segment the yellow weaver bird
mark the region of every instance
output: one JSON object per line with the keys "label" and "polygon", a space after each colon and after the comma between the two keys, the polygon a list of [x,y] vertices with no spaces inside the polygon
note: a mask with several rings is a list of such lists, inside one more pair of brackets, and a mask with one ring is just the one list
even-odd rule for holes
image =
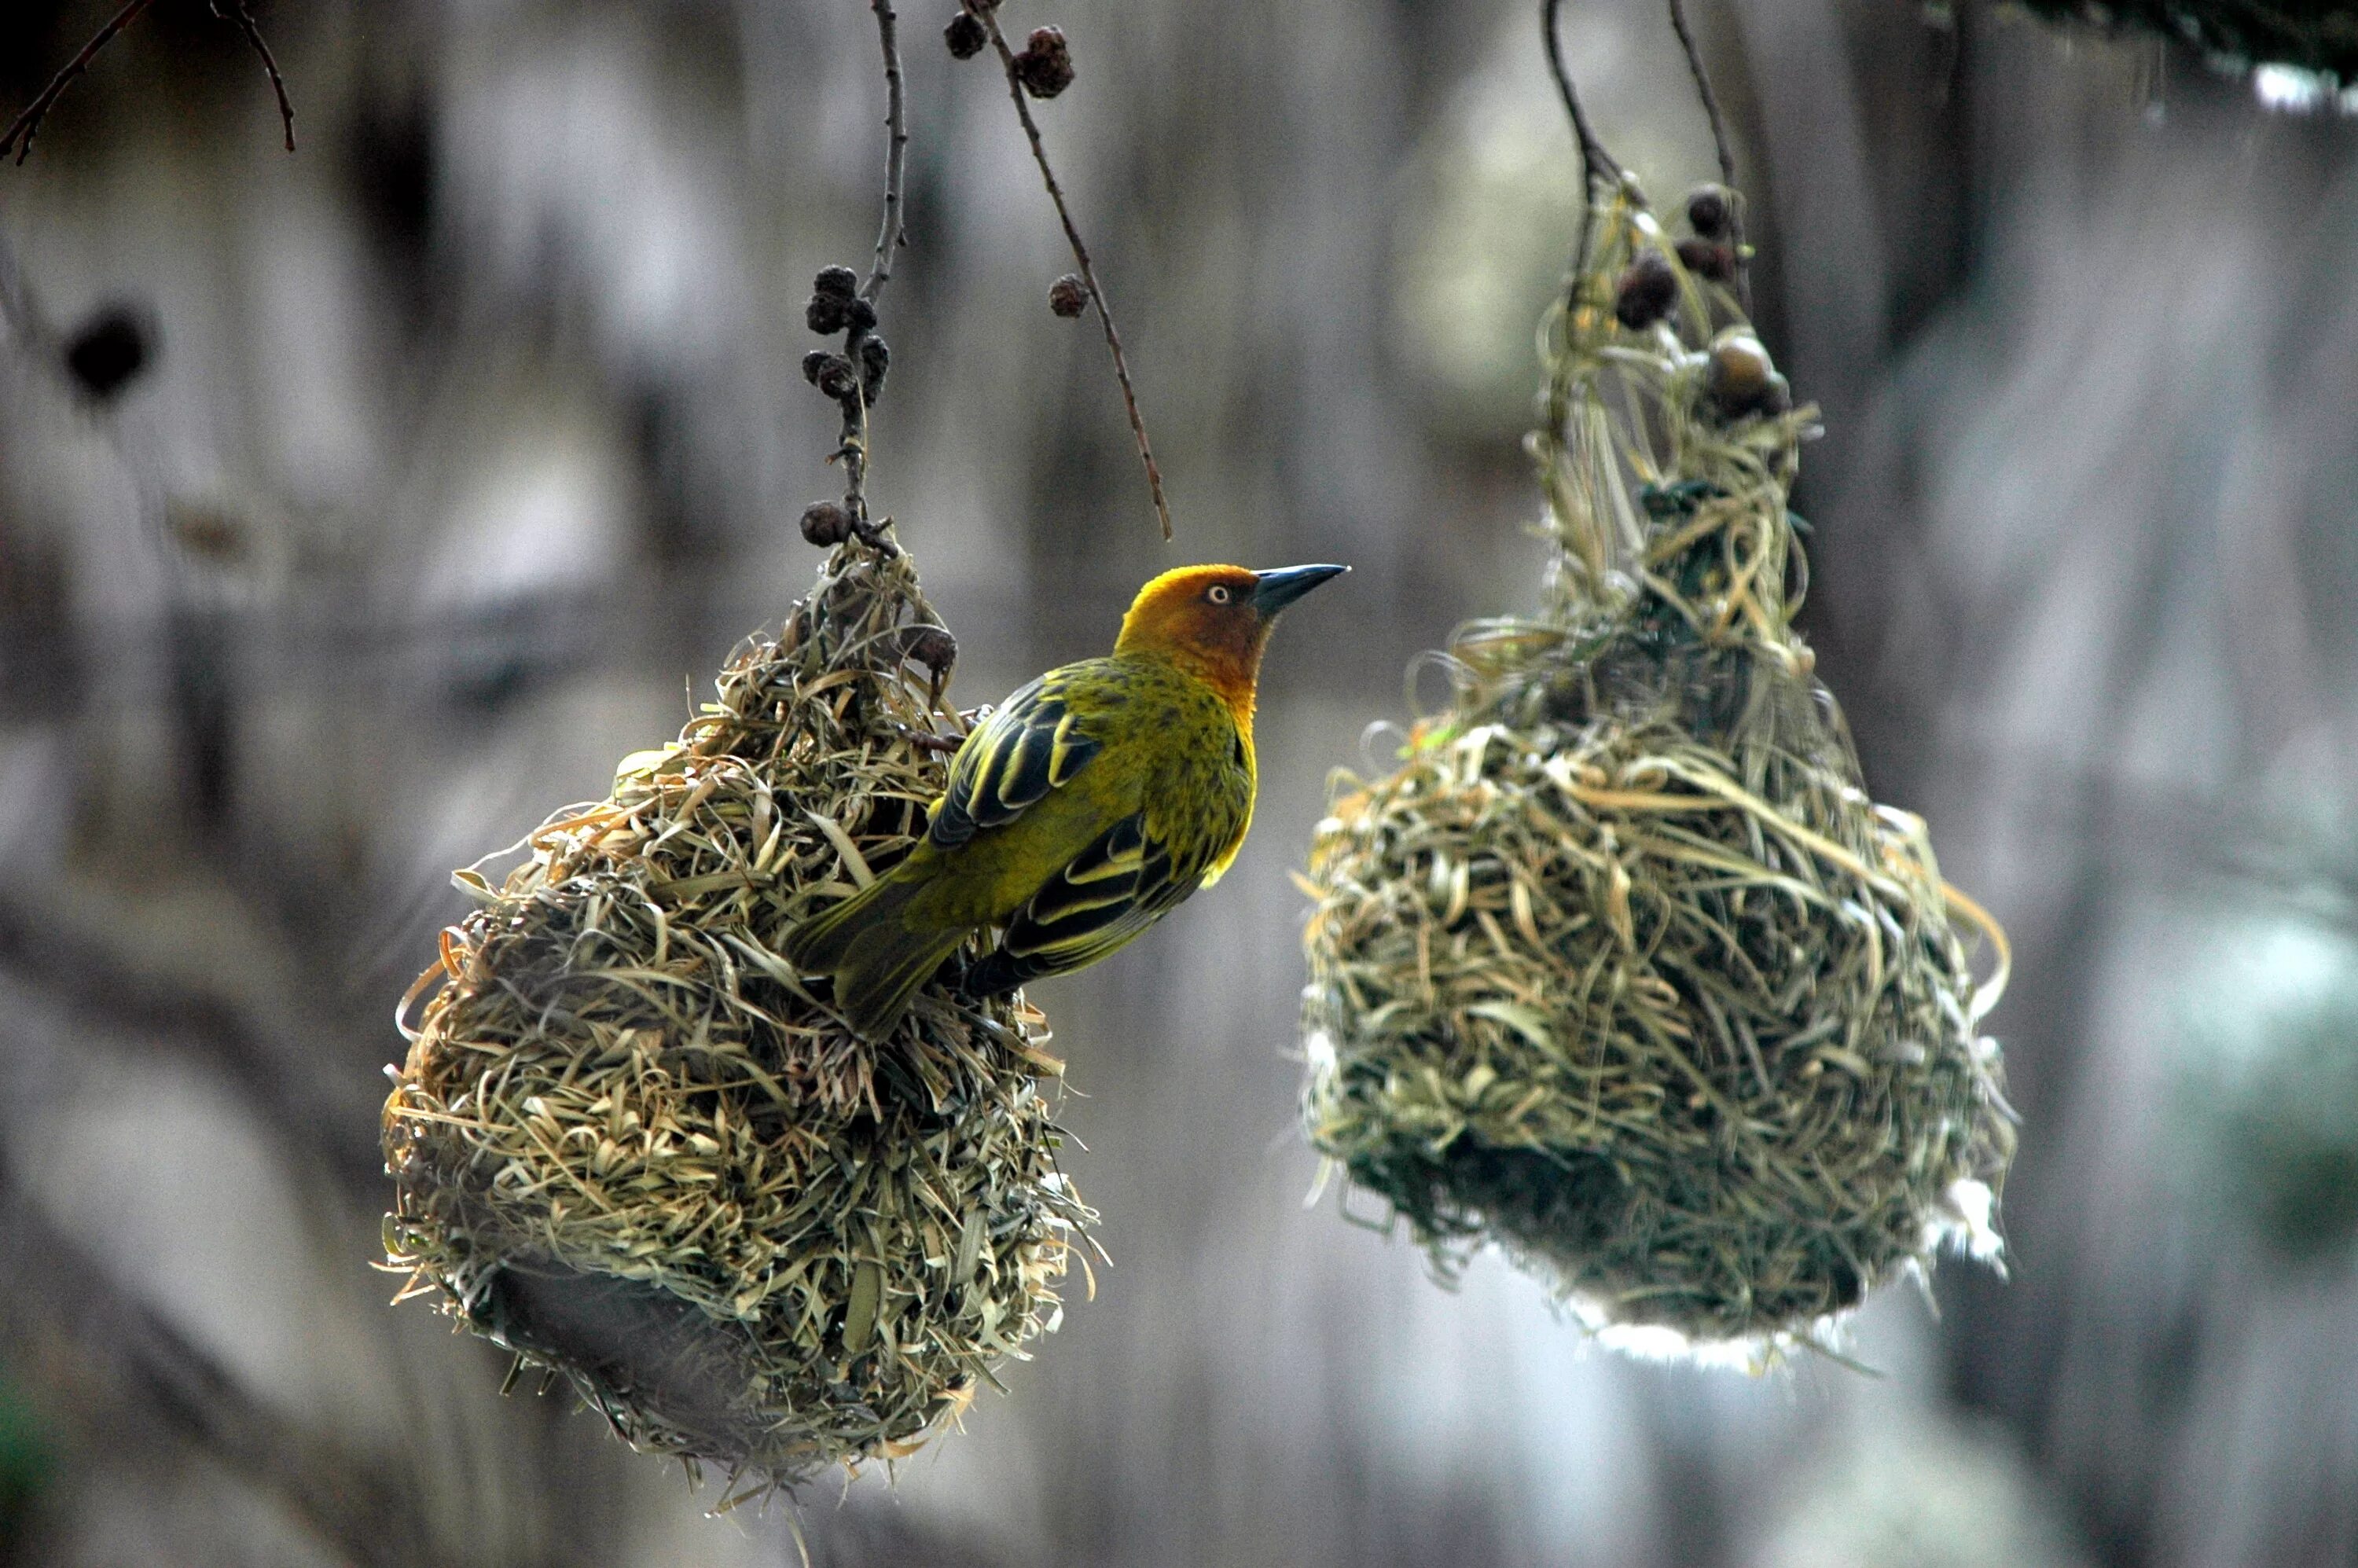
{"label": "yellow weaver bird", "polygon": [[1347,567],[1315,564],[1259,573],[1232,566],[1192,566],[1162,574],[1139,591],[1110,654],[1055,668],[1018,690],[963,741],[924,836],[904,860],[860,892],[802,923],[786,938],[784,957],[802,974],[832,978],[836,1007],[857,1035],[874,1041],[896,1025],[915,994],[973,934],[997,928],[1001,939],[958,982],[970,994],[988,995],[1084,967],[1111,954],[1229,867],[1247,836],[1257,786],[1252,722],[1261,654],[1278,613]]}

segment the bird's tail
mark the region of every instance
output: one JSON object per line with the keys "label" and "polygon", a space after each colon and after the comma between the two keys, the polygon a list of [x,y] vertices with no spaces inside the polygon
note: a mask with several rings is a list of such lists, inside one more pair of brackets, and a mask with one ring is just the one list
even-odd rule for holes
{"label": "bird's tail", "polygon": [[836,1006],[855,1035],[874,1042],[889,1033],[907,1009],[916,990],[940,969],[969,934],[966,928],[915,925],[907,919],[908,905],[925,884],[887,876],[794,928],[784,944],[784,957],[801,974],[833,978]]}

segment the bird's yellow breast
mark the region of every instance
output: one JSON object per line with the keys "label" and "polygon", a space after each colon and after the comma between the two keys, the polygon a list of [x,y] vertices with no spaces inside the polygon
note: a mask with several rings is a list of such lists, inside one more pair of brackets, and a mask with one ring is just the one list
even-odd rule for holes
{"label": "bird's yellow breast", "polygon": [[1175,662],[1156,657],[1118,657],[1105,663],[1118,666],[1117,681],[1135,708],[1141,745],[1136,761],[1150,836],[1171,846],[1175,861],[1203,866],[1206,885],[1217,879],[1238,852],[1249,826],[1257,779],[1249,694],[1241,708],[1233,697]]}
{"label": "bird's yellow breast", "polygon": [[1155,656],[1119,654],[1062,667],[1042,679],[1094,751],[1086,765],[1002,827],[986,828],[956,848],[937,850],[924,841],[911,856],[912,874],[943,873],[918,913],[926,920],[979,925],[1002,924],[1102,834],[1129,816],[1142,816],[1146,837],[1167,850],[1174,871],[1205,886],[1219,876],[1239,850],[1251,817],[1256,765],[1249,717],[1240,719],[1226,696],[1175,663]]}

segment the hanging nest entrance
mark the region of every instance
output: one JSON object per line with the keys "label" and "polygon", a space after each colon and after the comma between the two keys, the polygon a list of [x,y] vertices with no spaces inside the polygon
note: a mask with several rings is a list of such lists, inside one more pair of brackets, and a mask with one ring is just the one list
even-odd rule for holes
{"label": "hanging nest entrance", "polygon": [[720,674],[718,696],[670,746],[625,760],[605,801],[565,812],[529,838],[528,857],[499,883],[460,873],[480,901],[413,993],[432,992],[384,1114],[384,1146],[398,1187],[385,1238],[391,1261],[463,1325],[572,1384],[634,1446],[786,1485],[829,1463],[906,1454],[960,1411],[996,1365],[1059,1321],[1058,1284],[1089,1214],[1058,1171],[1058,1074],[1043,1018],[1016,997],[972,1000],[930,987],[889,1041],[864,1045],[774,956],[784,930],[896,860],[921,830],[963,722],[937,700],[953,646],[921,595],[910,559],[886,542],[850,541],[835,551],[776,641],[754,640]]}
{"label": "hanging nest entrance", "polygon": [[[1370,784],[1346,778],[1311,849],[1304,1125],[1314,1147],[1404,1220],[1446,1277],[1487,1241],[1549,1280],[1583,1320],[1633,1346],[1774,1355],[1952,1241],[1993,1260],[1992,1205],[2013,1146],[1996,1045],[1977,1031],[2003,980],[2003,935],[1938,873],[1922,822],[1869,799],[1844,723],[1791,621],[1807,579],[1786,497],[1816,411],[1798,408],[1739,311],[1716,232],[1673,242],[1625,178],[1599,201],[1582,271],[1546,325],[1547,425],[1534,436],[1554,550],[1540,613],[1470,625],[1453,643],[1454,700],[1411,732],[1399,771]],[[1998,974],[1977,985],[1967,944],[1978,931],[1999,951]],[[1716,231],[1729,196],[1710,191],[1691,211]]]}

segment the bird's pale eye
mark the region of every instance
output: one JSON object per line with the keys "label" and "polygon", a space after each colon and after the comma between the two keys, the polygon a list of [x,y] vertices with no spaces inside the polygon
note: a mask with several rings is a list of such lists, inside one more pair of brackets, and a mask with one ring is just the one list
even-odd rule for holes
{"label": "bird's pale eye", "polygon": [[1232,597],[1231,591],[1226,585],[1214,585],[1207,591],[1207,600],[1214,604],[1228,604]]}

